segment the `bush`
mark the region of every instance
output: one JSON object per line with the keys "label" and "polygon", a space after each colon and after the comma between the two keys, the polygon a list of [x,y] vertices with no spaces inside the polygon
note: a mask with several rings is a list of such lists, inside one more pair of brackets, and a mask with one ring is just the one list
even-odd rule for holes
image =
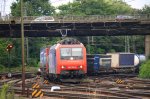
{"label": "bush", "polygon": [[0,73],[4,73],[4,72],[8,71],[8,68],[4,67],[6,66],[0,65]]}
{"label": "bush", "polygon": [[35,59],[31,58],[30,60],[29,58],[28,64],[29,66],[38,67],[38,63],[37,59]]}
{"label": "bush", "polygon": [[139,77],[144,78],[148,78],[149,80],[150,76],[150,68],[149,70],[150,66],[150,60],[147,61],[141,65],[139,75]]}

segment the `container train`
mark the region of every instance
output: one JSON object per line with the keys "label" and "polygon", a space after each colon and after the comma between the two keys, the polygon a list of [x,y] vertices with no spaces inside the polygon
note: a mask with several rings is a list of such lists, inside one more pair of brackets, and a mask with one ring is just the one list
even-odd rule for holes
{"label": "container train", "polygon": [[86,49],[82,43],[75,39],[71,38],[67,38],[62,40],[56,44],[50,47],[42,48],[40,52],[40,56],[41,72],[42,76],[46,78],[46,79],[53,80],[58,80],[60,81],[68,79],[80,79],[84,78],[87,72],[87,68],[86,53]]}
{"label": "container train", "polygon": [[109,72],[113,73],[122,72],[138,72],[140,62],[145,60],[144,56],[139,55],[132,53],[108,53],[105,55],[98,55],[100,54],[94,55],[87,55],[87,71],[89,75],[101,73],[109,73]]}

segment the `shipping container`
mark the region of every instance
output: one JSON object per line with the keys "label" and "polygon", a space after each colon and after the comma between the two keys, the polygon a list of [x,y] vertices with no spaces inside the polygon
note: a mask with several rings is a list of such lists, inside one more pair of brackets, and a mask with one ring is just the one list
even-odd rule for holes
{"label": "shipping container", "polygon": [[119,56],[119,66],[122,67],[134,66],[134,54],[130,53],[120,53]]}
{"label": "shipping container", "polygon": [[94,71],[97,72],[99,71],[100,65],[99,63],[100,55],[95,55],[94,58]]}
{"label": "shipping container", "polygon": [[137,65],[138,64],[140,63],[138,62],[139,60],[137,56],[136,57],[134,53],[107,53],[107,55],[111,55],[112,56],[111,61],[111,67],[114,68],[129,67],[133,67]]}
{"label": "shipping container", "polygon": [[88,74],[93,74],[94,72],[94,58],[88,58],[87,56],[87,70]]}
{"label": "shipping container", "polygon": [[140,62],[140,63],[146,61],[146,56],[143,54],[136,54],[136,55],[138,58]]}
{"label": "shipping container", "polygon": [[111,55],[111,67],[114,68],[119,68],[119,53],[109,53],[105,55]]}

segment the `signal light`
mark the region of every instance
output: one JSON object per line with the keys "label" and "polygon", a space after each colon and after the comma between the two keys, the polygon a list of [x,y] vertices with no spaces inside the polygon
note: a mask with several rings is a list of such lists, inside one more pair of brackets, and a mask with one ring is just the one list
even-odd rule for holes
{"label": "signal light", "polygon": [[82,64],[81,66],[78,66],[78,68],[82,69],[83,68]]}
{"label": "signal light", "polygon": [[13,45],[12,44],[8,44],[6,49],[9,53],[13,47]]}

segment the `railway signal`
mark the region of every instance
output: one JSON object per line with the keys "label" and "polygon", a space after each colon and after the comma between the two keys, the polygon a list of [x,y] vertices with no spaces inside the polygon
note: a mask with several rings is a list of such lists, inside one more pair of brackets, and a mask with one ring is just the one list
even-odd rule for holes
{"label": "railway signal", "polygon": [[9,70],[8,77],[11,77],[12,76],[10,71],[10,67],[11,57],[10,51],[12,50],[13,46],[13,44],[8,44],[6,50],[7,50],[9,54],[8,55],[9,62],[8,63]]}
{"label": "railway signal", "polygon": [[12,50],[13,46],[12,44],[8,44],[6,50],[9,52]]}

